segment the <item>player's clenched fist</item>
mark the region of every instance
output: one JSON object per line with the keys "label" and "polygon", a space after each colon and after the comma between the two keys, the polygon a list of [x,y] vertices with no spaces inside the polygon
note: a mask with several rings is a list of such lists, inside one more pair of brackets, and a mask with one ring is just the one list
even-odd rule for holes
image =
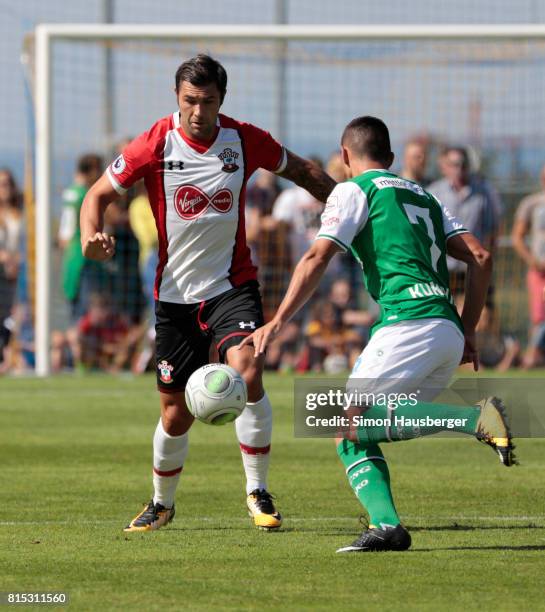
{"label": "player's clenched fist", "polygon": [[90,259],[98,261],[104,261],[110,259],[115,254],[115,238],[105,233],[97,232],[95,235],[87,239],[82,248],[83,255]]}

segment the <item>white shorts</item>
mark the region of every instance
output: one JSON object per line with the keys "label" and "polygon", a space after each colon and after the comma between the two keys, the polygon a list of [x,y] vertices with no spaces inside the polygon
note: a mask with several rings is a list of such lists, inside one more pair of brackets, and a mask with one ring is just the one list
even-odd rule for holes
{"label": "white shorts", "polygon": [[463,355],[464,338],[459,328],[450,320],[439,318],[432,318],[405,321],[381,328],[373,336],[357,360],[348,380],[347,387],[371,390],[376,393],[409,393],[418,392],[420,401],[431,401],[447,386]]}

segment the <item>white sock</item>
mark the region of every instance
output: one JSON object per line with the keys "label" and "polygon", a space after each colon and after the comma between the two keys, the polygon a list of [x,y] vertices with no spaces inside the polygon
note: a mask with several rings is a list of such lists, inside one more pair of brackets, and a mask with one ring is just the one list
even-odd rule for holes
{"label": "white sock", "polygon": [[247,403],[243,413],[235,420],[236,431],[241,450],[242,460],[247,480],[246,489],[247,494],[256,489],[267,489],[267,479],[270,456],[270,447],[272,432],[272,409],[267,393],[256,403]]}
{"label": "white sock", "polygon": [[188,433],[178,436],[172,436],[165,432],[160,418],[153,438],[153,475],[154,495],[153,500],[156,505],[158,503],[167,508],[171,508],[174,502],[175,493],[176,489],[188,450]]}

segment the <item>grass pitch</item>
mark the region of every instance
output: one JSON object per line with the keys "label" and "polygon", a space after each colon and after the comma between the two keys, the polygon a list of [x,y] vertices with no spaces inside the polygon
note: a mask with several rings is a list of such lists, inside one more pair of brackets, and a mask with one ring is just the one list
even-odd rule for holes
{"label": "grass pitch", "polygon": [[158,416],[158,400],[152,377],[138,379],[70,376],[43,381],[30,379],[0,379],[0,478],[2,497],[0,516],[0,591],[68,591],[71,609],[231,610],[374,610],[545,609],[542,580],[545,573],[545,440],[519,440],[517,450],[522,466],[504,469],[491,450],[470,439],[430,439],[383,445],[389,464],[398,508],[413,537],[413,548],[405,553],[335,555],[336,548],[350,542],[360,531],[360,506],[348,486],[331,440],[295,440],[292,430],[292,378],[269,376],[265,382],[276,414],[270,484],[286,521],[280,534],[255,531],[246,515],[242,467],[232,425],[215,428],[196,423],[191,433],[189,455],[177,495],[177,517],[169,527],[151,534],[125,534],[121,529],[151,495],[151,440]]}

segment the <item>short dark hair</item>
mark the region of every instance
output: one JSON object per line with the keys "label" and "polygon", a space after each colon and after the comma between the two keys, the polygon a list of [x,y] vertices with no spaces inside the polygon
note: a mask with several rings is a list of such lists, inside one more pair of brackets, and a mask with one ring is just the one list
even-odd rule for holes
{"label": "short dark hair", "polygon": [[468,171],[470,167],[470,160],[468,152],[466,148],[462,146],[456,145],[448,145],[444,150],[444,154],[445,156],[452,152],[460,155],[462,159],[463,168]]}
{"label": "short dark hair", "polygon": [[186,81],[195,86],[204,86],[213,83],[215,83],[220,93],[220,100],[222,103],[226,93],[227,83],[227,74],[223,66],[216,60],[210,56],[205,54],[200,54],[183,63],[178,68],[175,75],[175,82],[176,92],[178,92],[183,81]]}
{"label": "short dark hair", "polygon": [[341,143],[346,146],[357,155],[363,157],[367,157],[375,161],[382,162],[386,162],[392,153],[388,128],[382,120],[371,116],[362,116],[354,119],[345,127],[342,137]]}
{"label": "short dark hair", "polygon": [[77,162],[77,172],[84,175],[87,175],[94,171],[100,172],[103,166],[103,162],[102,158],[98,155],[93,153],[88,153],[90,154],[85,154],[80,157]]}

